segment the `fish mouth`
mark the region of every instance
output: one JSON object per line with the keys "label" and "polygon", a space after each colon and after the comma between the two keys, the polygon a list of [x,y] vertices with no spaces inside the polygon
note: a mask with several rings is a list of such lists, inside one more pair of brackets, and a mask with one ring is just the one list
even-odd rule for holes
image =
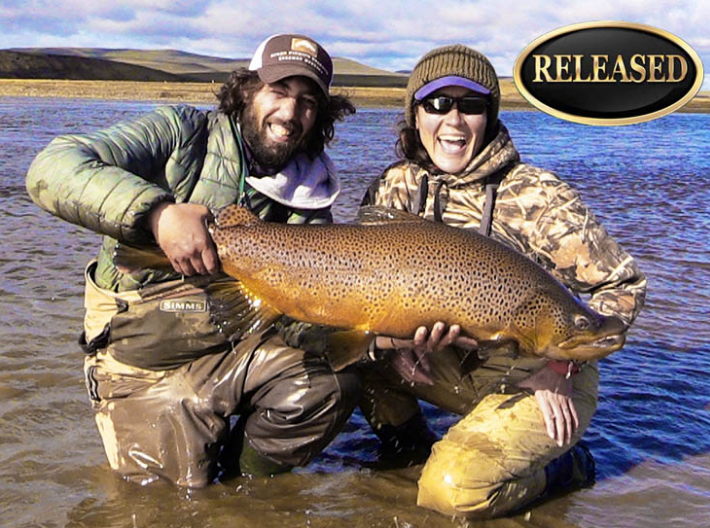
{"label": "fish mouth", "polygon": [[577,337],[565,341],[558,344],[558,348],[561,349],[566,357],[564,359],[586,360],[599,359],[604,357],[622,348],[625,343],[626,337],[625,333],[619,333],[600,337],[592,341],[584,341]]}

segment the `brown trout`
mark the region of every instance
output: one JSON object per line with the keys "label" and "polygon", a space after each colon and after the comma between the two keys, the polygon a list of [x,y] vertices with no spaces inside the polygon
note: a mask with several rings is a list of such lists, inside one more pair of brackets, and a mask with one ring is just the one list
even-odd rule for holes
{"label": "brown trout", "polygon": [[[590,310],[544,269],[511,248],[474,232],[433,222],[408,213],[369,207],[358,224],[294,225],[263,222],[246,209],[230,205],[221,211],[209,228],[217,248],[223,271],[235,279],[240,292],[228,292],[226,285],[211,309],[233,313],[224,329],[235,336],[266,327],[282,315],[305,322],[351,330],[361,336],[360,353],[376,334],[410,339],[419,326],[430,327],[437,321],[460,325],[462,334],[475,339],[482,347],[494,349],[505,344],[515,344],[520,353],[560,360],[589,360],[604,357],[624,346],[626,325],[617,317],[605,317]],[[114,262],[123,269],[135,268],[138,262],[119,250]]]}

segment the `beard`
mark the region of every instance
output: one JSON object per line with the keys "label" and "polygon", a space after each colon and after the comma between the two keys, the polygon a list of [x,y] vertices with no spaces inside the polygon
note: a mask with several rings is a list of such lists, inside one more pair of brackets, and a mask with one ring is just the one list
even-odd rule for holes
{"label": "beard", "polygon": [[241,122],[241,129],[244,139],[249,147],[253,160],[261,171],[270,174],[274,174],[283,168],[296,153],[304,149],[307,142],[302,133],[302,128],[298,122],[278,123],[292,130],[293,136],[289,141],[276,143],[269,139],[267,133],[268,123],[259,123],[253,109],[253,105],[249,104],[243,111]]}

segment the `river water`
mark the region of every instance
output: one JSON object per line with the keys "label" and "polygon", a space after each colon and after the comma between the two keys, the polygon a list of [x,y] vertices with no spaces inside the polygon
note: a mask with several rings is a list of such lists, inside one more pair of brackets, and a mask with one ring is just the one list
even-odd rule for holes
{"label": "river water", "polygon": [[[377,465],[377,442],[357,412],[342,433],[311,466],[273,479],[238,480],[216,484],[203,491],[186,491],[167,486],[140,487],[122,481],[109,471],[84,389],[81,370],[82,355],[76,343],[82,324],[83,265],[96,254],[99,236],[49,216],[31,203],[24,188],[24,174],[35,154],[59,133],[85,132],[152,110],[154,103],[47,99],[0,98],[0,235],[0,527],[141,527],[308,526],[447,527],[465,524],[415,507],[417,467],[397,471]],[[624,350],[601,362],[602,383],[599,409],[585,437],[597,460],[597,483],[592,487],[548,502],[516,517],[469,525],[499,527],[710,527],[710,188],[709,183],[710,115],[676,114],[645,124],[607,128],[570,124],[536,112],[501,113],[524,160],[551,169],[575,186],[611,233],[637,258],[650,281],[646,307],[633,327]],[[335,210],[338,222],[351,219],[368,182],[393,160],[394,127],[401,114],[390,109],[361,110],[338,128],[338,139],[330,151],[343,179],[343,193]],[[455,419],[427,407],[428,416],[440,434]]]}

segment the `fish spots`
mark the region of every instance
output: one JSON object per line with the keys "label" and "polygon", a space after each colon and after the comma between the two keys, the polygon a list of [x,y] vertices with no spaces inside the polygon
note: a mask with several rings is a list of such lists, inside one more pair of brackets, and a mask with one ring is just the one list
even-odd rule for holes
{"label": "fish spots", "polygon": [[[295,225],[255,222],[247,224],[231,212],[218,215],[220,222],[211,229],[225,271],[241,280],[265,303],[288,315],[308,322],[348,328],[368,328],[375,332],[406,337],[412,335],[418,326],[440,320],[460,324],[466,335],[493,335],[521,341],[521,349],[529,353],[545,353],[531,345],[543,328],[545,335],[568,336],[574,320],[570,315],[586,309],[542,268],[514,250],[475,232],[426,221],[360,225]],[[511,323],[521,331],[520,335],[511,335]]]}

